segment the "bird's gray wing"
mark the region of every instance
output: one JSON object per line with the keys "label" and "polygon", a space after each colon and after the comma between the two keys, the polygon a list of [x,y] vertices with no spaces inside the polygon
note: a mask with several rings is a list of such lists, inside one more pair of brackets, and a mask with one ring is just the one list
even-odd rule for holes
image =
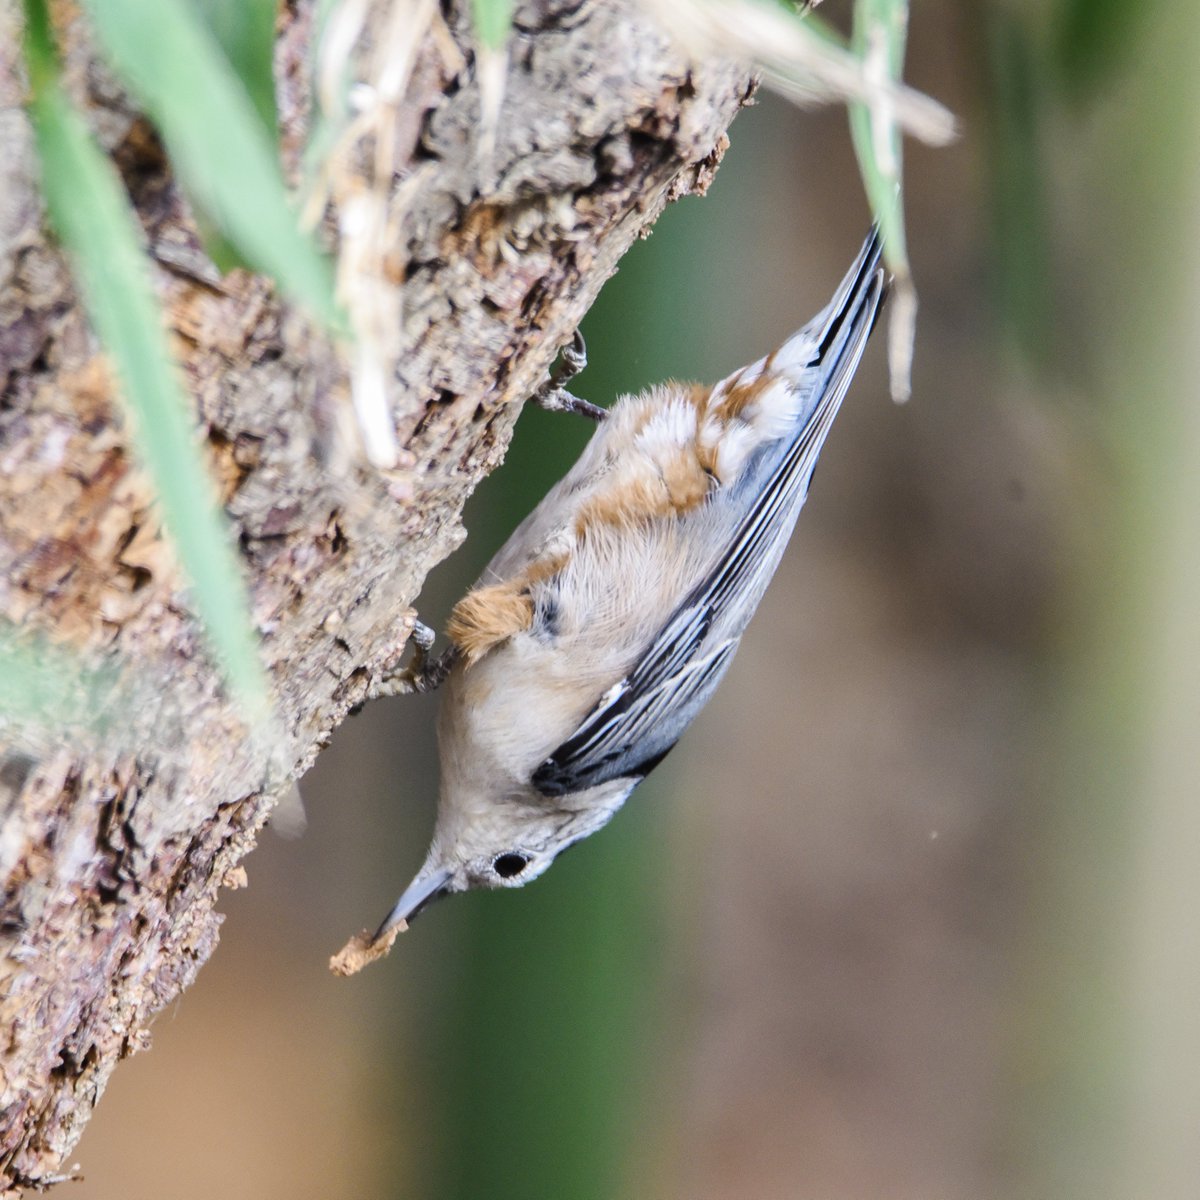
{"label": "bird's gray wing", "polygon": [[715,625],[729,626],[730,609],[748,595],[761,595],[763,570],[773,571],[781,542],[787,540],[793,521],[780,518],[781,511],[804,497],[798,490],[813,468],[801,465],[818,451],[812,439],[800,438],[783,457],[719,561],[676,609],[630,672],[605,694],[576,731],[543,762],[531,779],[538,791],[550,796],[567,794],[620,777],[644,777],[666,754],[715,689],[734,653],[745,621],[731,623],[735,634],[710,644],[708,635]]}
{"label": "bird's gray wing", "polygon": [[812,405],[796,436],[762,447],[721,502],[737,503],[753,498],[718,561],[673,612],[630,672],[607,692],[579,726],[534,772],[531,783],[545,796],[570,794],[618,778],[644,778],[665,756],[714,691],[729,664],[751,614],[777,564],[803,502],[816,461],[874,323],[883,290],[877,243],[869,241],[856,265],[855,282],[814,339]]}
{"label": "bird's gray wing", "polygon": [[714,690],[738,645],[736,639],[725,642],[713,654],[691,660],[677,673],[646,689],[640,687],[633,673],[608,692],[575,733],[541,764],[531,779],[536,790],[547,796],[570,794],[617,778],[643,779],[669,751]]}

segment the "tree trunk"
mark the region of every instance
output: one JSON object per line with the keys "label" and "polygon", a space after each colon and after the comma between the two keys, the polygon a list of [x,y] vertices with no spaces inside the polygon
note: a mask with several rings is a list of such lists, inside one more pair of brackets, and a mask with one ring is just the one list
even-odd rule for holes
{"label": "tree trunk", "polygon": [[[145,233],[158,291],[229,515],[237,531],[282,730],[270,747],[248,735],[207,655],[145,477],[132,460],[104,357],[88,327],[66,261],[46,233],[29,124],[23,112],[16,5],[0,10],[0,333],[0,617],[78,654],[98,655],[117,672],[106,693],[105,720],[0,747],[2,938],[0,1189],[49,1183],[78,1137],[117,1060],[146,1044],[149,1020],[188,985],[217,942],[217,890],[238,884],[239,866],[276,800],[400,651],[425,574],[460,542],[463,500],[503,456],[517,413],[634,238],[646,232],[669,199],[704,190],[725,146],[724,130],[749,92],[746,75],[731,64],[690,65],[631,7],[606,0],[583,4],[543,1],[518,8],[492,181],[481,184],[474,136],[480,96],[439,23],[421,45],[396,130],[398,175],[406,176],[403,227],[388,247],[391,277],[400,281],[400,353],[389,402],[406,461],[388,473],[329,451],[349,390],[339,354],[260,278],[238,271],[221,278],[208,261],[152,130],[93,57],[86,28],[65,4],[66,81],[128,185]],[[280,19],[276,71],[284,151],[292,170],[308,130],[313,0],[292,0]],[[458,16],[449,34],[469,62],[471,40]]]}

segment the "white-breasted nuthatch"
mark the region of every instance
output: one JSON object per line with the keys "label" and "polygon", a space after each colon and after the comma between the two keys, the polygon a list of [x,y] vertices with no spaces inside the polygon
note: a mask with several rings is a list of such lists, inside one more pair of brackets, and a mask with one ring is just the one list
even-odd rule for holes
{"label": "white-breasted nuthatch", "polygon": [[440,665],[380,691],[412,690],[446,677],[438,728],[442,785],[434,835],[425,863],[372,939],[359,944],[374,957],[425,904],[444,894],[480,887],[520,886],[539,876],[563,849],[601,828],[674,744],[717,687],[782,555],[802,505],[817,460],[874,325],[886,288],[879,235],[873,230],[828,307],[778,349],[713,386],[668,383],[617,401],[576,463],[499,550],[477,585],[455,606],[447,630],[452,646]]}

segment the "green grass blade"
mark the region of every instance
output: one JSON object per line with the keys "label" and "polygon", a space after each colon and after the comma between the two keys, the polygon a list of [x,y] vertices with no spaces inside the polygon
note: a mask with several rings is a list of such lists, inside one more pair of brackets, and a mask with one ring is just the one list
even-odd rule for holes
{"label": "green grass blade", "polygon": [[277,136],[277,116],[273,69],[276,5],[275,0],[190,0],[219,45],[226,58],[240,80],[268,136],[273,139]]}
{"label": "green grass blade", "polygon": [[[872,209],[883,233],[891,265],[895,266],[894,256],[907,261],[901,188],[902,147],[899,129],[893,121],[883,130],[873,127],[871,109],[861,102],[850,105],[852,135],[865,186]],[[907,26],[908,0],[856,0],[851,47],[864,60],[873,50],[873,38],[885,38],[888,76],[898,81],[902,69]]]}
{"label": "green grass blade", "polygon": [[[219,44],[230,66],[238,76],[270,140],[274,143],[279,135],[274,86],[273,61],[275,30],[275,0],[189,0]],[[207,254],[223,275],[236,268],[254,269],[198,204],[195,213],[198,231]]]}
{"label": "green grass blade", "polygon": [[99,38],[119,73],[159,128],[181,182],[198,205],[207,213],[248,263],[276,280],[284,292],[330,328],[342,329],[334,298],[331,266],[299,228],[289,204],[275,148],[245,90],[210,30],[185,0],[148,0],[142,4],[123,0],[83,0]]}
{"label": "green grass blade", "polygon": [[512,26],[513,0],[472,0],[471,9],[475,34],[481,46],[487,50],[499,50],[505,46]]}
{"label": "green grass blade", "polygon": [[[911,371],[915,333],[916,300],[907,253],[902,186],[902,136],[894,114],[885,103],[854,102],[849,106],[852,137],[868,199],[883,236],[885,259],[895,280],[888,331],[888,348],[892,397],[898,401],[907,400],[911,392]],[[866,64],[868,72],[877,71],[879,84],[901,80],[908,21],[908,0],[855,0],[851,46],[855,54]]]}
{"label": "green grass blade", "polygon": [[90,319],[116,367],[122,398],[131,416],[136,446],[153,479],[166,521],[191,587],[192,599],[229,684],[249,714],[256,719],[266,715],[268,692],[238,561],[191,425],[187,400],[168,352],[166,339],[139,241],[139,231],[115,170],[94,143],[58,83],[56,60],[41,0],[26,0],[26,52],[32,89],[31,110],[42,171],[43,191],[53,225],[69,253]]}

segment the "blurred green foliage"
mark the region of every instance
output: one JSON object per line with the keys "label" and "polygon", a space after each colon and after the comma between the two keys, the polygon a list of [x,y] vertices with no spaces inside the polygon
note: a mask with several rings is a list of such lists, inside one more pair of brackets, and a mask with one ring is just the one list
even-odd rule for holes
{"label": "blurred green foliage", "polygon": [[97,727],[105,712],[110,693],[116,681],[114,671],[83,663],[76,654],[53,645],[4,621],[0,621],[0,737],[0,756],[22,738],[14,736],[18,731],[27,734],[35,744],[41,734],[54,739],[64,729],[76,729],[82,726]]}
{"label": "blurred green foliage", "polygon": [[1195,1195],[1198,1185],[1195,1130],[1200,1126],[1200,1087],[1183,1047],[1196,1045],[1200,963],[1192,934],[1200,906],[1194,866],[1195,820],[1195,787],[1200,765],[1194,728],[1200,705],[1195,600],[1199,574],[1195,461],[1200,451],[1194,399],[1197,254],[1178,232],[1192,227],[1199,198],[1195,170],[1200,108],[1200,9],[1187,3],[1131,5],[1100,0],[1062,0],[1054,5],[992,3],[987,17],[992,228],[1001,317],[1024,351],[1043,394],[1072,405],[1077,468],[1093,476],[1061,518],[1069,530],[1054,646],[1042,661],[1051,739],[1028,813],[1034,846],[1018,955],[1011,1049],[1014,1077],[1008,1108],[1018,1193],[1080,1198]]}
{"label": "blurred green foliage", "polygon": [[[273,61],[275,38],[275,0],[190,0],[219,44],[230,66],[237,75],[271,141],[277,138],[278,126],[274,86]],[[253,264],[202,207],[197,206],[195,211],[197,227],[206,252],[222,274],[238,268],[253,270]]]}
{"label": "blurred green foliage", "polygon": [[273,139],[277,133],[277,117],[273,67],[276,9],[275,0],[192,0],[199,14],[217,41],[230,66],[236,74],[251,101],[263,127]]}
{"label": "blurred green foliage", "polygon": [[1055,10],[1055,26],[1053,50],[1056,72],[1071,95],[1082,102],[1099,90],[1110,87],[1115,77],[1124,72],[1135,59],[1138,51],[1137,39],[1156,11],[1162,12],[1162,0],[1142,0],[1138,4],[1124,0],[1059,0]]}
{"label": "blurred green foliage", "polygon": [[1054,344],[1051,250],[1047,225],[1044,130],[1047,114],[1048,82],[1031,23],[1002,4],[991,4],[984,15],[983,26],[990,101],[984,108],[989,131],[986,143],[991,184],[988,194],[993,220],[992,289],[999,314],[1016,347],[1032,363],[1043,369],[1050,365]]}
{"label": "blurred green foliage", "polygon": [[[299,229],[287,195],[276,147],[261,115],[214,35],[187,0],[159,0],[154,5],[132,6],[117,0],[84,0],[100,42],[121,77],[150,115],[164,140],[174,168],[187,192],[253,268],[276,279],[282,291],[330,329],[341,330],[343,323],[333,298],[333,273],[329,262]],[[240,64],[248,64],[252,78],[260,78],[263,63],[251,45],[236,57]]]}
{"label": "blurred green foliage", "polygon": [[[872,128],[872,112],[865,104],[855,103],[850,106],[851,129],[856,153],[872,211],[883,235],[887,261],[893,270],[908,272],[907,248],[905,234],[902,180],[902,139],[898,127],[879,130]],[[851,45],[859,57],[865,59],[871,52],[872,39],[878,36],[885,39],[887,66],[891,79],[901,80],[907,34],[908,0],[856,0]],[[882,157],[879,152],[881,145],[887,149]]]}
{"label": "blurred green foliage", "polygon": [[490,893],[447,904],[435,937],[452,939],[458,960],[437,999],[438,1036],[426,1080],[438,1141],[430,1163],[431,1194],[442,1200],[514,1200],[533,1195],[605,1200],[630,1193],[626,1172],[644,1133],[638,1123],[656,1073],[667,1068],[663,1054],[651,1054],[661,1016],[656,1003],[662,968],[662,799],[653,781],[639,790],[610,828],[576,848],[543,879],[520,893]]}
{"label": "blurred green foliage", "polygon": [[471,9],[475,34],[483,48],[494,50],[503,47],[507,40],[512,23],[513,7],[513,0],[471,0]]}
{"label": "blurred green foliage", "polygon": [[92,323],[111,355],[121,385],[120,394],[131,416],[138,451],[153,476],[166,523],[175,540],[201,620],[227,679],[249,715],[261,719],[268,709],[268,690],[249,616],[249,602],[230,535],[217,507],[215,491],[198,450],[187,398],[169,354],[161,318],[140,244],[141,234],[116,170],[95,144],[59,85],[57,61],[45,8],[39,0],[26,0],[26,56],[31,80],[31,110],[42,173],[42,185],[50,217],[71,258]]}

